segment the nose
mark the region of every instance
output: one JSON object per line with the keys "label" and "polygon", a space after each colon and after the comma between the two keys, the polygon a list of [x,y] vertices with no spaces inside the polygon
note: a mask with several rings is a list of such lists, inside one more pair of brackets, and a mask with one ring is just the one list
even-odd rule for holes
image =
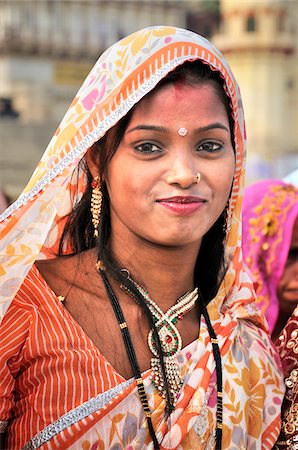
{"label": "nose", "polygon": [[167,177],[167,183],[171,185],[177,185],[184,189],[185,189],[196,183],[200,182],[200,174],[196,170],[193,163],[190,158],[186,154],[181,156],[176,156],[173,160],[172,164],[168,172]]}

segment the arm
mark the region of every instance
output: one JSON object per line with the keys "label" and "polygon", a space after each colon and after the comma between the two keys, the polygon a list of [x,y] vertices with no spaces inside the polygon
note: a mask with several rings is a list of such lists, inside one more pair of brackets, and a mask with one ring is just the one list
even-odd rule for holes
{"label": "arm", "polygon": [[6,429],[11,416],[11,412],[15,404],[15,398],[14,394],[15,388],[15,382],[18,377],[21,366],[23,362],[23,351],[26,346],[26,341],[29,330],[29,313],[18,305],[18,302],[13,302],[10,306],[0,325],[0,450],[6,449],[5,443]]}

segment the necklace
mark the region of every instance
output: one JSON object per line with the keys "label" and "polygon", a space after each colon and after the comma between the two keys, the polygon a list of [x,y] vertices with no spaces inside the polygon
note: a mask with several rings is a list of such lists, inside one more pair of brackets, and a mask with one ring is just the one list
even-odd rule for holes
{"label": "necklace", "polygon": [[[132,343],[127,325],[125,321],[121,307],[113,291],[105,272],[105,265],[99,260],[97,268],[103,280],[107,294],[113,308],[119,327],[120,328],[130,364],[133,371],[136,382],[140,400],[147,420],[148,428],[153,444],[155,450],[158,450],[160,447],[158,443],[151,419],[151,412],[149,406],[148,400],[135,352]],[[223,377],[221,356],[217,336],[214,330],[205,304],[200,294],[200,300],[198,303],[199,309],[205,320],[212,345],[212,349],[214,357],[217,382],[217,404],[216,419],[215,442],[215,450],[222,450],[222,433],[223,411]]]}
{"label": "necklace", "polygon": [[[191,291],[186,292],[183,296],[178,298],[175,304],[164,313],[150,297],[147,291],[129,276],[127,276],[136,287],[146,303],[154,319],[156,329],[159,336],[162,350],[166,374],[169,386],[170,395],[173,405],[175,406],[181,388],[183,384],[183,379],[180,373],[176,358],[182,347],[182,340],[179,332],[175,325],[179,319],[183,318],[185,314],[193,308],[198,298],[198,287]],[[156,346],[153,330],[151,329],[148,335],[148,345],[151,351],[154,356],[151,360],[151,380],[163,398],[166,398],[166,391],[164,387],[162,372],[159,355]],[[134,296],[129,289],[122,285],[121,286],[126,292],[136,300]]]}

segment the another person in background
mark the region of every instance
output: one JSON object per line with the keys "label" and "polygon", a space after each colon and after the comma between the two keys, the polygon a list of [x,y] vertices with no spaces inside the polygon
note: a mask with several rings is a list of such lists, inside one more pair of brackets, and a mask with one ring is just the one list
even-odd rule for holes
{"label": "another person in background", "polygon": [[252,184],[245,189],[243,201],[243,244],[242,242],[244,260],[251,272],[257,296],[257,303],[266,316],[273,341],[277,339],[298,303],[298,191],[296,187],[279,180],[269,179]]}
{"label": "another person in background", "polygon": [[152,27],[132,34],[107,50],[97,62],[78,93],[23,194],[3,215],[0,261],[2,321],[0,333],[0,430],[6,432],[7,448],[122,449],[272,449],[280,430],[280,412],[284,388],[278,358],[259,310],[255,307],[253,286],[242,265],[241,250],[241,209],[245,152],[245,130],[239,89],[228,65],[218,50],[207,40],[190,31],[169,27]]}
{"label": "another person in background", "polygon": [[286,393],[282,409],[282,431],[275,449],[298,449],[298,305],[298,189],[292,185],[283,182],[279,180],[266,180],[252,184],[245,189],[243,204],[243,257],[250,270],[255,284],[257,302],[266,316],[272,335],[280,355],[285,377]]}

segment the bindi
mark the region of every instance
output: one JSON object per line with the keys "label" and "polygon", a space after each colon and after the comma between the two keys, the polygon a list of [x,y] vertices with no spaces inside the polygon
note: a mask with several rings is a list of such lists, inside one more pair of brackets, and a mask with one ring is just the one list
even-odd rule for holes
{"label": "bindi", "polygon": [[178,129],[178,134],[183,137],[186,136],[186,135],[188,131],[186,128],[182,127]]}

